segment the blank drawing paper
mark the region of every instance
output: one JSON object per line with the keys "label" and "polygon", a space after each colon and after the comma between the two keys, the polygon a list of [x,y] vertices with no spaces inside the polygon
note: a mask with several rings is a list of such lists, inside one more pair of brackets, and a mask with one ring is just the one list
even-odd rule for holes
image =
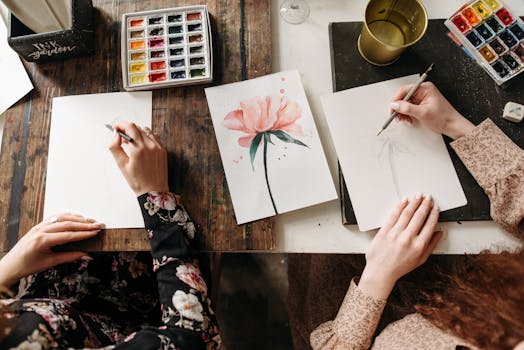
{"label": "blank drawing paper", "polygon": [[1,89],[0,98],[0,115],[34,88],[21,61],[17,53],[8,45],[7,36],[7,30],[5,25],[1,19],[0,22],[0,74],[1,80],[0,85]]}
{"label": "blank drawing paper", "polygon": [[360,230],[365,231],[381,227],[393,205],[405,196],[413,196],[416,192],[433,195],[436,204],[443,211],[466,205],[467,201],[442,136],[423,127],[418,123],[410,124],[403,122],[393,121],[388,128],[377,137],[377,133],[390,115],[389,103],[400,87],[418,81],[418,74],[346,90],[324,96],[321,99],[342,171]]}
{"label": "blank drawing paper", "polygon": [[337,195],[306,96],[297,70],[268,75],[251,80],[205,89],[206,95],[237,221],[240,224],[336,199]]}
{"label": "blank drawing paper", "polygon": [[114,160],[108,148],[114,134],[103,125],[118,122],[129,121],[141,126],[151,127],[152,103],[152,92],[117,92],[113,93],[93,94],[53,98],[44,210],[44,218],[62,212],[71,212],[93,218],[105,224],[107,228],[142,228],[144,224],[140,209],[135,195],[129,187]]}

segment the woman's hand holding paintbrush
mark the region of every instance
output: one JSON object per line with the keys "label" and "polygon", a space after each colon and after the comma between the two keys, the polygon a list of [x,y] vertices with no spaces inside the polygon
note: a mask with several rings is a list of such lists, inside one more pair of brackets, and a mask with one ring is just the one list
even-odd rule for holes
{"label": "woman's hand holding paintbrush", "polygon": [[[147,127],[143,128],[138,126],[133,123],[122,122],[114,125],[113,128],[117,131],[109,147],[112,154],[125,179],[137,196],[141,195],[148,192],[169,192],[168,179],[168,174],[167,153],[159,138]],[[133,142],[127,143],[126,147],[122,147],[122,142],[123,138],[120,133],[122,133],[133,139]]]}
{"label": "woman's hand holding paintbrush", "polygon": [[402,100],[414,85],[407,85],[401,88],[394,97],[390,105],[392,111],[398,112],[397,119],[412,123],[414,118],[433,131],[437,133],[446,135],[453,139],[457,139],[472,130],[475,126],[455,109],[440,92],[433,83],[424,81],[411,97],[409,101]]}

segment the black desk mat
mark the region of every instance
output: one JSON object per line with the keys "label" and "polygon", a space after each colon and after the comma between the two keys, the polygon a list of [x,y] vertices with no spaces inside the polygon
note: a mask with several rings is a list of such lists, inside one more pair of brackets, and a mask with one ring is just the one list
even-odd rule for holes
{"label": "black desk mat", "polygon": [[[353,22],[331,23],[329,27],[334,92],[417,73],[422,74],[433,61],[436,65],[427,79],[433,82],[456,109],[475,124],[478,124],[487,117],[491,118],[515,143],[524,149],[524,122],[517,125],[501,118],[505,103],[509,101],[524,103],[524,73],[510,81],[506,86],[498,87],[486,72],[466,55],[447,35],[447,30],[443,20],[430,20],[426,34],[419,42],[402,54],[401,58],[391,66],[377,67],[366,62],[360,55],[357,48],[357,40],[362,28],[362,22]],[[490,220],[489,199],[448,144],[452,140],[445,137],[446,144],[468,201],[466,206],[442,212],[439,221]],[[342,174],[339,168],[341,189],[342,215],[344,224],[356,224],[356,220]]]}

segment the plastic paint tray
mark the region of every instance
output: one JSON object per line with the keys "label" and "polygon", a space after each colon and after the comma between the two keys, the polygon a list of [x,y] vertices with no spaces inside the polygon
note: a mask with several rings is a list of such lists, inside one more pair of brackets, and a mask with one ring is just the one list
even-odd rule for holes
{"label": "plastic paint tray", "polygon": [[508,9],[500,0],[472,0],[465,4],[449,18],[444,22],[450,31],[452,39],[488,73],[499,86],[524,72],[524,24],[522,20]]}
{"label": "plastic paint tray", "polygon": [[124,14],[122,18],[122,64],[123,86],[127,91],[140,90],[146,90],[176,86],[206,83],[213,81],[212,40],[209,16],[206,5],[162,9]]}

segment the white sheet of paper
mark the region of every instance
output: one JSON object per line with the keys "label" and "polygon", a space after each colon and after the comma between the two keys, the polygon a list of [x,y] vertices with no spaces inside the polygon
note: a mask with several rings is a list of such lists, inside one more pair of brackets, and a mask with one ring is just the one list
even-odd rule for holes
{"label": "white sheet of paper", "polygon": [[53,99],[44,209],[44,218],[63,212],[73,212],[93,218],[105,224],[107,228],[131,228],[144,227],[142,215],[136,198],[117,166],[108,148],[109,144],[114,134],[105,127],[106,123],[111,124],[124,121],[130,121],[142,126],[151,127],[152,113],[152,92],[117,92],[60,97]]}
{"label": "white sheet of paper", "polygon": [[320,97],[322,103],[360,230],[365,231],[380,227],[383,223],[394,204],[405,196],[412,196],[417,192],[432,195],[442,211],[466,205],[467,201],[442,136],[422,127],[418,124],[410,125],[406,123],[394,121],[379,137],[375,136],[389,116],[389,102],[401,86],[416,82],[419,76],[412,75],[400,78],[346,90]]}
{"label": "white sheet of paper", "polygon": [[7,41],[7,29],[4,22],[0,20],[0,76],[2,77],[0,85],[0,114],[1,114],[34,88],[17,53],[12,50]]}
{"label": "white sheet of paper", "polygon": [[[205,89],[206,95],[235,212],[237,223],[240,224],[336,199],[337,195],[307,99],[299,75],[297,71],[287,71],[241,82]],[[252,164],[250,157],[250,145],[255,134],[268,130],[279,130],[306,145],[284,142],[273,133],[270,137],[272,143],[267,143],[266,167],[264,163],[265,144],[262,137]],[[228,115],[237,117],[225,122]],[[244,147],[239,144],[241,138],[245,141]],[[274,207],[270,195],[270,189],[273,196]],[[265,168],[268,179],[266,183]],[[279,131],[274,131],[284,137]]]}

